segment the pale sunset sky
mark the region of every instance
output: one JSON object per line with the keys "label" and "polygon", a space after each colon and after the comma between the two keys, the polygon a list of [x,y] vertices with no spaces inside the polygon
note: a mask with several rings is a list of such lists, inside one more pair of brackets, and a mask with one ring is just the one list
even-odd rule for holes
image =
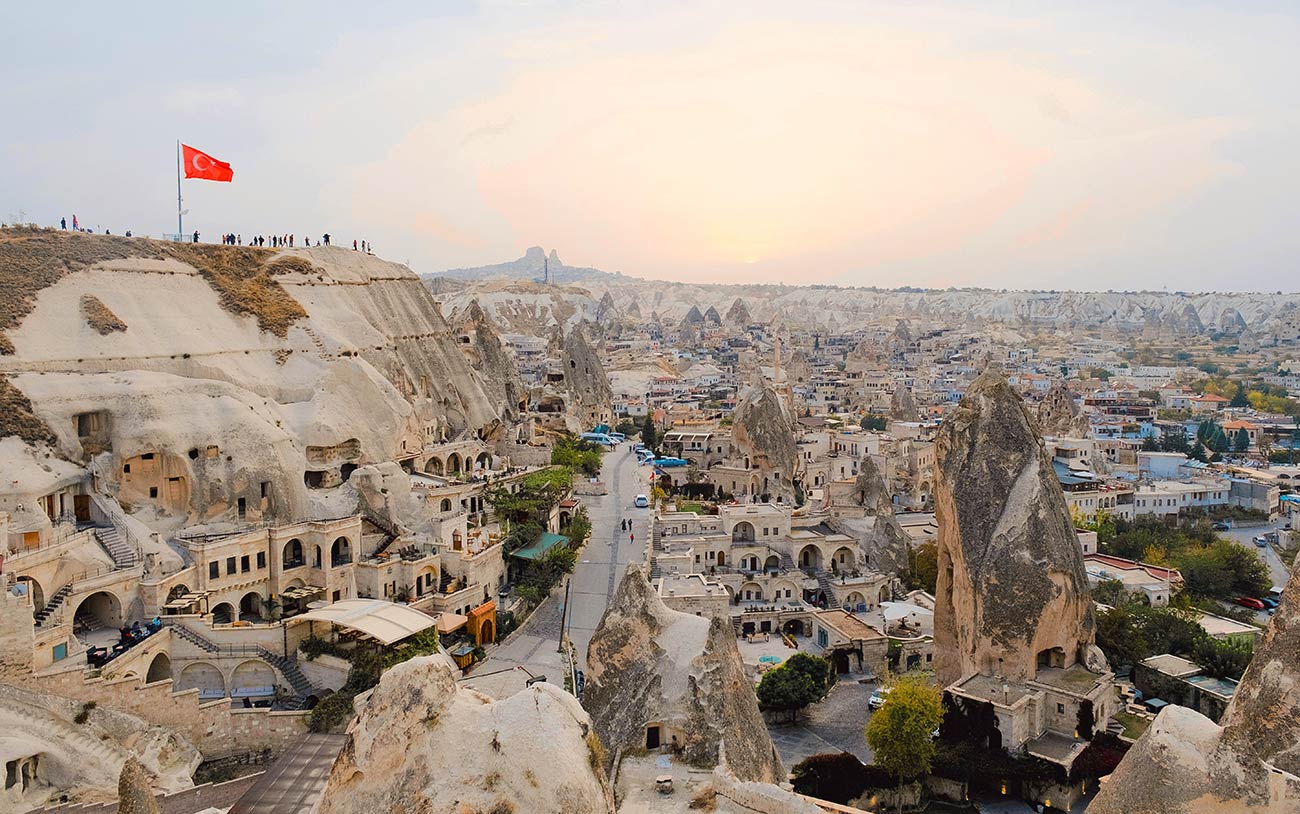
{"label": "pale sunset sky", "polygon": [[52,224],[75,213],[86,227],[157,236],[175,229],[175,142],[178,138],[234,165],[233,184],[185,181],[186,227],[213,241],[225,231],[370,240],[378,253],[424,272],[512,260],[533,244],[556,249],[566,263],[673,281],[1066,289],[1297,290],[1300,192],[1300,4],[1293,2],[787,2],[372,2],[364,3],[8,3],[0,31],[5,126],[0,131],[0,218]]}

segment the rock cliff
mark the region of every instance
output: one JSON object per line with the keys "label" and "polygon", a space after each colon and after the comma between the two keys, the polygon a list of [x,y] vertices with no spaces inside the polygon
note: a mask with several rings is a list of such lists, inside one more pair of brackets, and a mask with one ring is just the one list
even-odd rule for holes
{"label": "rock cliff", "polygon": [[1087,810],[1091,814],[1291,814],[1300,810],[1300,569],[1293,568],[1284,597],[1219,726],[1193,710],[1175,706],[1166,707],[1136,745],[1129,751]]}
{"label": "rock cliff", "polygon": [[148,777],[139,763],[133,758],[128,758],[121,771],[118,786],[118,805],[117,814],[160,814],[160,810],[148,781]]}
{"label": "rock cliff", "polygon": [[462,352],[483,381],[486,392],[506,420],[514,420],[527,409],[528,394],[515,363],[505,348],[493,324],[475,299],[457,318],[454,326]]}
{"label": "rock cliff", "polygon": [[656,594],[638,566],[630,566],[590,642],[584,705],[590,712],[596,731],[610,751],[646,748],[648,729],[654,726],[661,746],[677,745],[686,761],[698,766],[716,766],[724,742],[727,767],[740,779],[767,782],[784,780],[783,769],[760,712],[751,682],[747,680],[729,621],[719,618],[707,619],[668,609]]}
{"label": "rock cliff", "polygon": [[586,430],[599,423],[608,423],[612,418],[613,393],[608,376],[596,352],[587,341],[583,325],[578,325],[566,335],[563,342],[562,362],[565,378],[565,388],[569,395],[568,413],[583,423],[582,429]]}
{"label": "rock cliff", "polygon": [[564,812],[568,814],[612,814],[615,805],[602,767],[603,754],[587,714],[573,697],[552,684],[539,683],[504,700],[494,701],[476,692],[456,687],[456,666],[442,654],[412,659],[387,670],[373,690],[358,700],[359,715],[333,768],[322,796],[321,814],[358,814],[362,812],[457,812]]}
{"label": "rock cliff", "polygon": [[[0,396],[21,406],[51,432],[55,454],[100,473],[102,488],[162,527],[235,518],[239,498],[257,508],[269,489],[265,519],[294,520],[311,514],[322,493],[345,479],[339,460],[323,468],[313,461],[319,450],[347,449],[349,466],[392,460],[434,438],[472,438],[492,434],[504,418],[498,401],[459,349],[429,292],[408,268],[343,248],[270,250],[31,230],[2,230],[0,239],[0,329],[11,352],[0,356]],[[104,333],[87,319],[84,303],[89,296],[126,327]],[[43,435],[28,418],[17,429],[26,441],[40,443]],[[308,485],[308,472],[322,470],[323,491]]]}
{"label": "rock cliff", "polygon": [[1039,653],[1053,653],[1063,665],[1095,660],[1093,607],[1080,547],[1056,476],[1025,405],[1003,376],[988,371],[976,379],[955,411],[944,422],[936,439],[936,504],[939,568],[935,622],[935,669],[944,685],[976,672],[1019,680],[1034,678]]}
{"label": "rock cliff", "polygon": [[892,499],[874,459],[868,454],[859,462],[859,473],[854,483],[853,500],[866,510],[868,525],[849,517],[838,521],[844,531],[858,538],[871,568],[881,572],[898,574],[907,569],[910,539],[896,519]]}

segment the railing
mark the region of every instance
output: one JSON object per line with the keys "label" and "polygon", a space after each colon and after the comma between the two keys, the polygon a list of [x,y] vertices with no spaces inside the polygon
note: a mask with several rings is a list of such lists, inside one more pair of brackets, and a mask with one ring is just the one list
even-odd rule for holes
{"label": "railing", "polygon": [[97,514],[101,515],[106,523],[118,530],[121,540],[132,549],[138,562],[143,560],[143,546],[130,527],[125,514],[115,500],[93,492],[90,497],[92,519]]}

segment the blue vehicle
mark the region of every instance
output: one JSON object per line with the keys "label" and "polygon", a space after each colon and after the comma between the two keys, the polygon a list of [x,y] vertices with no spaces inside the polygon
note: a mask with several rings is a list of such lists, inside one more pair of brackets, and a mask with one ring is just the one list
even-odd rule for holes
{"label": "blue vehicle", "polygon": [[588,432],[580,434],[579,438],[586,441],[596,442],[609,447],[616,447],[616,443],[607,433]]}
{"label": "blue vehicle", "polygon": [[670,468],[687,466],[689,462],[685,459],[673,457],[660,457],[653,460],[654,465],[663,468]]}

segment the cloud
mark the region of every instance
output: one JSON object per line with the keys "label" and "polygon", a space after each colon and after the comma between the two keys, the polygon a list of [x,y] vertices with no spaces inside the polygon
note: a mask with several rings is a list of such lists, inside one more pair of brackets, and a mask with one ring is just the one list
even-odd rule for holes
{"label": "cloud", "polygon": [[440,228],[415,227],[428,241],[425,250],[452,263],[487,261],[472,250],[550,244],[600,267],[678,279],[826,280],[853,268],[858,282],[903,282],[870,277],[894,268],[965,278],[984,262],[1038,261],[1060,252],[1096,252],[1123,238],[1125,223],[1140,224],[1163,204],[1231,171],[1214,153],[1224,123],[1182,118],[1016,55],[957,47],[943,34],[881,25],[796,24],[758,21],[722,26],[713,37],[686,44],[617,48],[585,26],[572,36],[561,27],[520,33],[501,49],[529,54],[497,92],[428,116],[362,172],[367,182],[352,189],[358,210],[400,220],[415,212]]}

